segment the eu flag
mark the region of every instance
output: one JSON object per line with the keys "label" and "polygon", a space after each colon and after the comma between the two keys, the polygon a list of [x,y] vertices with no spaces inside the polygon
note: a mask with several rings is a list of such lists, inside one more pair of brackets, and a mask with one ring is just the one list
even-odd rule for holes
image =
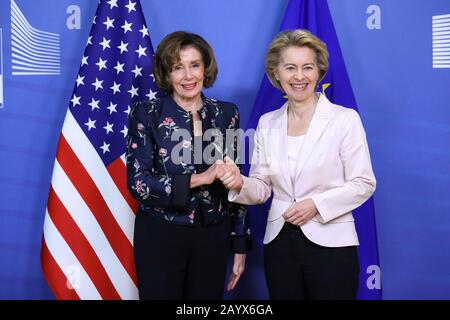
{"label": "eu flag", "polygon": [[[290,0],[287,7],[280,31],[298,29],[307,29],[317,36],[326,43],[330,55],[329,62],[329,70],[319,86],[320,90],[334,103],[352,108],[358,111],[357,106],[340,48],[336,33],[326,0]],[[353,212],[355,216],[357,230],[360,243],[358,250],[360,262],[360,279],[358,293],[358,299],[371,300],[381,299],[381,290],[378,277],[379,271],[378,253],[374,212],[373,198],[371,198]],[[271,85],[265,75],[249,118],[247,128],[256,128],[260,115],[278,108],[285,102],[284,94]],[[255,216],[262,211],[261,206],[252,206],[249,213]],[[256,218],[251,221],[261,220]],[[254,226],[260,228],[263,226]]]}

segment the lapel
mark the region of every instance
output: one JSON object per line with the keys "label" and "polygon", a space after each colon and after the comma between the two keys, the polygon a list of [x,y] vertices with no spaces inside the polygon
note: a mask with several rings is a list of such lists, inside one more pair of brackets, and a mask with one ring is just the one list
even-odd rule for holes
{"label": "lapel", "polygon": [[331,118],[332,114],[332,105],[330,101],[322,94],[320,94],[316,110],[312,118],[308,129],[305,138],[303,146],[300,151],[300,155],[297,162],[296,171],[295,181],[299,181],[302,171],[307,161],[310,157],[314,150],[317,145],[317,143],[327,126]]}
{"label": "lapel", "polygon": [[270,136],[271,146],[268,147],[272,150],[270,154],[272,158],[268,161],[271,165],[276,166],[276,172],[279,172],[282,176],[287,187],[291,195],[294,195],[294,192],[290,176],[289,175],[288,165],[287,144],[287,109],[288,103],[286,102],[281,108],[276,111],[272,117],[271,121],[270,130]]}

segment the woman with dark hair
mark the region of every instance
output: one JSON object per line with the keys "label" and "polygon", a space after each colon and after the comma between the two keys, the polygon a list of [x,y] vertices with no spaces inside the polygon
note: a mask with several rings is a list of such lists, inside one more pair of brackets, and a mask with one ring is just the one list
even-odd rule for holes
{"label": "woman with dark hair", "polygon": [[212,48],[203,38],[195,34],[180,31],[169,34],[160,43],[154,57],[154,75],[157,85],[166,95],[162,98],[134,104],[129,117],[127,155],[126,153],[128,187],[133,196],[140,201],[135,223],[134,244],[139,294],[141,299],[223,299],[227,262],[230,250],[234,253],[233,271],[227,285],[228,290],[233,289],[244,270],[246,253],[249,249],[250,232],[245,206],[227,202],[227,191],[218,179],[228,170],[222,160],[227,156],[236,159],[237,139],[229,150],[224,148],[225,144],[215,140],[212,142],[213,148],[208,148],[206,133],[219,137],[226,137],[225,131],[239,128],[239,116],[237,108],[234,104],[211,99],[202,94],[202,89],[213,85],[217,76],[217,66]]}

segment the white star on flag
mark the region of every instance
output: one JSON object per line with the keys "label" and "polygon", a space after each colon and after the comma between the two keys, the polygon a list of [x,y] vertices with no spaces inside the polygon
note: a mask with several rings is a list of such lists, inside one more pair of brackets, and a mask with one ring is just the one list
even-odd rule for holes
{"label": "white star on flag", "polygon": [[128,13],[130,13],[132,11],[136,11],[135,6],[136,6],[136,2],[132,3],[134,2],[130,2],[132,1],[130,0],[128,4],[129,5],[125,5],[126,8],[128,8]]}
{"label": "white star on flag", "polygon": [[137,76],[142,76],[141,70],[144,68],[140,67],[142,68],[138,68],[138,67],[136,64],[134,70],[130,71],[135,74],[135,78],[139,77]]}
{"label": "white star on flag", "polygon": [[77,105],[81,105],[80,100],[81,96],[78,97],[74,94],[72,99],[70,100],[72,103],[74,108]]}
{"label": "white star on flag", "polygon": [[141,45],[139,45],[139,49],[135,50],[135,52],[139,54],[139,59],[142,55],[146,56],[145,50],[148,48],[144,47],[141,47]]}
{"label": "white star on flag", "polygon": [[87,126],[88,126],[88,130],[89,132],[92,128],[96,129],[95,124],[96,120],[92,120],[89,118],[88,117],[88,122],[84,124]]}
{"label": "white star on flag", "polygon": [[99,67],[99,71],[100,71],[104,68],[105,69],[107,69],[106,64],[107,60],[102,60],[102,58],[100,57],[98,62],[95,64]]}
{"label": "white star on flag", "polygon": [[139,87],[135,88],[132,84],[132,88],[128,91],[126,92],[129,92],[131,94],[131,98],[135,97],[133,96],[138,96],[138,93],[137,93],[139,89]]}
{"label": "white star on flag", "polygon": [[110,28],[114,28],[114,24],[113,24],[115,20],[116,19],[110,19],[108,16],[107,19],[105,22],[102,23],[105,24],[107,31]]}
{"label": "white star on flag", "polygon": [[117,70],[117,74],[121,73],[119,72],[124,72],[123,68],[124,66],[124,64],[120,64],[118,60],[117,63],[117,65],[113,68]]}
{"label": "white star on flag", "polygon": [[93,97],[92,100],[90,103],[87,104],[92,107],[92,112],[95,109],[100,109],[98,105],[100,101],[101,100],[95,100]]}
{"label": "white star on flag", "polygon": [[103,89],[102,85],[103,81],[103,80],[100,81],[96,78],[95,82],[91,84],[95,87],[95,91],[96,91],[100,88]]}
{"label": "white star on flag", "polygon": [[78,87],[80,85],[84,85],[83,79],[84,81],[85,76],[82,76],[82,77],[79,75],[78,75],[76,80],[77,86]]}
{"label": "white star on flag", "polygon": [[145,26],[144,24],[141,30],[138,31],[142,33],[142,37],[146,37],[144,36],[149,35],[148,30]]}
{"label": "white star on flag", "polygon": [[105,152],[110,152],[109,148],[110,146],[110,144],[106,144],[106,142],[103,142],[103,144],[100,148],[103,150],[103,154],[107,153]]}
{"label": "white star on flag", "polygon": [[128,47],[128,43],[123,43],[125,42],[121,41],[121,45],[116,48],[119,48],[120,50],[121,55],[124,51],[127,52],[128,52],[127,45]]}
{"label": "white star on flag", "polygon": [[117,112],[116,108],[117,106],[117,104],[113,104],[111,101],[109,105],[107,108],[110,112],[111,115],[113,112]]}
{"label": "white star on flag", "polygon": [[87,61],[89,57],[87,56],[83,56],[81,66],[86,65],[88,65],[88,62]]}
{"label": "white star on flag", "polygon": [[157,92],[155,91],[151,91],[153,90],[149,89],[149,93],[145,95],[150,99],[148,100],[152,100],[156,98],[156,96]]}
{"label": "white star on flag", "polygon": [[110,6],[110,10],[111,9],[114,7],[118,7],[117,2],[119,0],[110,0],[107,2]]}
{"label": "white star on flag", "polygon": [[113,132],[112,128],[114,124],[110,124],[108,121],[107,124],[105,127],[102,127],[106,130],[106,134],[111,133],[109,132]]}
{"label": "white star on flag", "polygon": [[122,84],[116,84],[115,80],[114,83],[112,87],[109,88],[113,90],[113,94],[117,94],[115,93],[120,92],[120,85]]}
{"label": "white star on flag", "polygon": [[123,25],[120,27],[124,29],[124,33],[126,34],[129,30],[131,33],[132,29],[131,30],[132,23],[128,23],[126,19],[124,25]]}
{"label": "white star on flag", "polygon": [[123,133],[124,139],[127,135],[128,133],[128,129],[124,124],[124,129],[119,132]]}
{"label": "white star on flag", "polygon": [[103,36],[103,41],[99,43],[103,48],[103,52],[106,48],[110,48],[110,45],[109,44],[111,40],[104,39],[106,38],[104,37]]}

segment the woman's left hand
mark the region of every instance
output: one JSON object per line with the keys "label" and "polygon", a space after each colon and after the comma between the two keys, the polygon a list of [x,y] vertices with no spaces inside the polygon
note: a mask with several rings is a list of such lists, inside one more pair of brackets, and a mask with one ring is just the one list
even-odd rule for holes
{"label": "woman's left hand", "polygon": [[307,222],[318,213],[318,211],[312,199],[306,199],[296,203],[287,210],[283,215],[284,219],[288,222],[292,224],[301,226]]}
{"label": "woman's left hand", "polygon": [[228,282],[227,287],[227,291],[230,291],[234,289],[237,283],[245,269],[245,264],[246,254],[240,254],[236,253],[234,256],[234,260],[233,269]]}

